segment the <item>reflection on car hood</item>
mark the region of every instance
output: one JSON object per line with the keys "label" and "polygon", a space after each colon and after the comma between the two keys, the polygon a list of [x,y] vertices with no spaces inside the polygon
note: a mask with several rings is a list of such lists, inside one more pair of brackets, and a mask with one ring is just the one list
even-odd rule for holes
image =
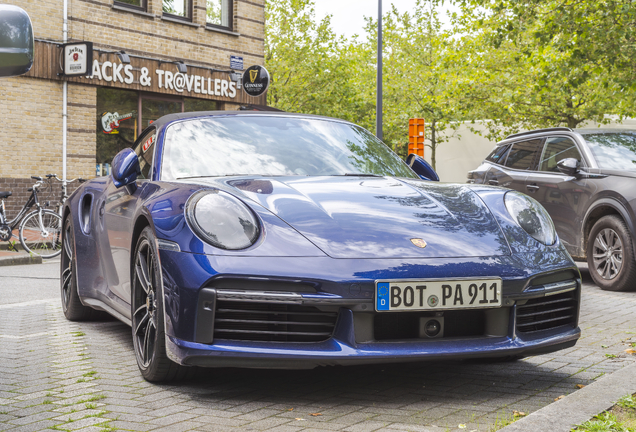
{"label": "reflection on car hood", "polygon": [[[237,193],[264,206],[294,228],[328,255],[335,258],[465,257],[509,255],[510,251],[502,232],[486,205],[465,185],[445,185],[415,180],[411,181],[388,178],[341,177],[276,177],[278,178],[238,179],[227,180],[225,184],[235,189]],[[411,239],[422,239],[427,245],[423,248],[415,245]]]}

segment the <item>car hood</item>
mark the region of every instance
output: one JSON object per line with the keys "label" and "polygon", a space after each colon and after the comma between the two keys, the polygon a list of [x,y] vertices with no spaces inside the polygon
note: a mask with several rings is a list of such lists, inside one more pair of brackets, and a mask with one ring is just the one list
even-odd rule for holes
{"label": "car hood", "polygon": [[[483,201],[465,185],[447,185],[415,180],[411,181],[388,178],[355,177],[289,177],[238,179],[227,180],[223,182],[235,194],[258,203],[279,217],[332,258],[401,258],[424,257],[487,257],[510,254],[510,249],[497,222]],[[417,246],[411,239],[422,239],[426,244],[416,240]]]}

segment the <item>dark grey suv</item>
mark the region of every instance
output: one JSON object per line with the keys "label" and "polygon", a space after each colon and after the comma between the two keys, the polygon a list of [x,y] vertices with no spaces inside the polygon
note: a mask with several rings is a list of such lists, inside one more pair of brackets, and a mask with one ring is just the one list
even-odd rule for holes
{"label": "dark grey suv", "polygon": [[551,215],[560,238],[574,259],[587,260],[592,278],[603,290],[626,291],[636,290],[635,234],[636,218],[636,130],[551,128],[526,132],[512,135],[500,142],[477,169],[468,173],[468,182],[506,187],[525,193],[540,202]]}

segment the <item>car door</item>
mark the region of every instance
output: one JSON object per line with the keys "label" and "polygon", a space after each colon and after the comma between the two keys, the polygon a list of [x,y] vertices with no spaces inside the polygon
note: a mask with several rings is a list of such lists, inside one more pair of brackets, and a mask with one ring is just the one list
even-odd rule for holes
{"label": "car door", "polygon": [[134,148],[140,162],[141,174],[136,182],[136,187],[125,186],[117,189],[110,178],[103,212],[110,248],[115,275],[109,278],[109,288],[114,295],[126,302],[130,302],[130,257],[132,253],[132,234],[135,215],[139,198],[143,191],[144,183],[148,181],[152,166],[156,133],[154,127],[141,136],[136,142]]}
{"label": "car door", "polygon": [[487,174],[485,183],[510,188],[525,193],[526,181],[529,172],[537,168],[541,153],[543,139],[533,139],[529,140],[523,140],[513,143],[507,152],[501,155],[502,164],[493,164]]}
{"label": "car door", "polygon": [[559,236],[570,253],[575,256],[580,256],[580,240],[582,221],[589,196],[587,189],[587,179],[583,176],[569,176],[560,172],[557,166],[558,161],[568,158],[573,158],[578,160],[583,170],[587,165],[576,143],[572,138],[565,136],[554,136],[546,139],[543,152],[538,170],[528,174],[526,183],[527,193],[541,203],[546,209],[552,218]]}

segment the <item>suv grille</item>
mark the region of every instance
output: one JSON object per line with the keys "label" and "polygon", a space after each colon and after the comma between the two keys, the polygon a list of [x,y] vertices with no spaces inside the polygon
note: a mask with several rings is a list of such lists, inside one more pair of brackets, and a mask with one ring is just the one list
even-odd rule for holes
{"label": "suv grille", "polygon": [[530,332],[549,329],[568,324],[575,325],[577,312],[577,305],[576,290],[564,293],[540,298],[531,299],[525,304],[517,307],[517,315],[516,324],[518,332]]}
{"label": "suv grille", "polygon": [[338,312],[324,312],[314,307],[286,304],[248,302],[217,301],[214,326],[214,339],[227,339],[249,341],[291,342],[319,342],[329,339],[333,332],[338,315]]}

